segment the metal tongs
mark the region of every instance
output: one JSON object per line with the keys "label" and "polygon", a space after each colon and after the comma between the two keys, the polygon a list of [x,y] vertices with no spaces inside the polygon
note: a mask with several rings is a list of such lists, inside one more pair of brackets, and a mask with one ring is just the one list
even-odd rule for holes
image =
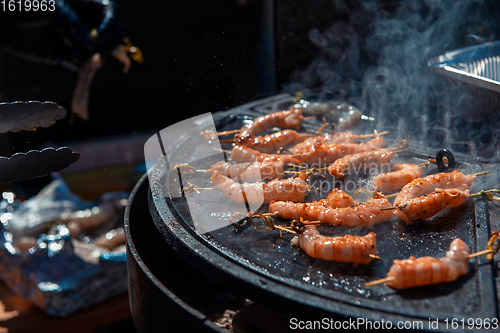
{"label": "metal tongs", "polygon": [[[32,150],[26,153],[17,153],[9,157],[4,157],[0,156],[0,183],[8,183],[40,177],[62,170],[75,162],[79,159],[79,154],[66,147],[62,147],[57,149],[51,148],[47,148],[40,150]],[[0,133],[13,132],[18,132],[22,130],[35,130],[40,127],[50,127],[58,120],[64,118],[67,114],[66,109],[53,102],[28,101],[24,102],[0,103]]]}

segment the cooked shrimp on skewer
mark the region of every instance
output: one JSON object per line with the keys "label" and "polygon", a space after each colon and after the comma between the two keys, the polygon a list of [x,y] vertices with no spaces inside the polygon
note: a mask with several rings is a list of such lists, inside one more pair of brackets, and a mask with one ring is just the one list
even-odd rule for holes
{"label": "cooked shrimp on skewer", "polygon": [[234,140],[235,143],[240,146],[244,146],[258,151],[264,153],[276,153],[282,148],[290,144],[300,142],[312,135],[305,133],[299,133],[293,130],[283,130],[269,135],[263,136],[250,136],[252,135],[241,136],[238,134],[235,135]]}
{"label": "cooked shrimp on skewer", "polygon": [[369,264],[375,258],[377,258],[376,243],[376,235],[372,232],[364,236],[358,236],[348,235],[341,237],[329,237],[321,235],[317,229],[313,226],[301,226],[302,231],[291,240],[294,245],[299,246],[311,257],[327,260],[332,260],[342,262],[352,262],[356,264]]}
{"label": "cooked shrimp on skewer", "polygon": [[285,175],[283,162],[279,161],[271,162],[253,162],[239,163],[235,164],[223,161],[213,164],[210,169],[203,170],[199,170],[188,164],[182,164],[174,166],[175,169],[182,173],[212,173],[213,171],[217,171],[221,174],[230,178],[240,181],[267,181],[275,179],[282,179]]}
{"label": "cooked shrimp on skewer", "polygon": [[333,208],[343,208],[352,206],[357,204],[350,195],[339,189],[334,189],[328,194],[327,198],[312,202],[306,203],[298,203],[290,201],[271,201],[269,208],[269,213],[277,214],[283,218],[298,220],[302,218],[306,220],[314,219],[306,213],[307,208],[315,206],[321,206]]}
{"label": "cooked shrimp on skewer", "polygon": [[282,180],[274,180],[266,183],[262,182],[250,183],[239,183],[225,176],[221,175],[218,171],[214,171],[210,179],[219,191],[226,197],[231,199],[236,202],[246,202],[250,204],[268,204],[273,200],[303,202],[308,191],[308,185],[305,180],[298,178],[290,178]]}
{"label": "cooked shrimp on skewer", "polygon": [[329,165],[335,162],[339,158],[349,155],[367,151],[371,151],[385,147],[385,138],[376,132],[373,139],[365,143],[355,144],[335,144],[331,145],[323,144],[318,141],[314,143],[311,151],[303,154],[292,155],[292,157],[302,162],[310,165],[314,164],[319,165]]}
{"label": "cooked shrimp on skewer", "polygon": [[433,193],[419,197],[413,198],[405,202],[394,211],[394,214],[404,221],[409,224],[413,224],[435,215],[447,207],[456,207],[466,202],[469,197],[469,190],[462,191],[455,189],[448,189],[444,190],[440,189],[435,189],[437,190]]}
{"label": "cooked shrimp on skewer", "polygon": [[246,125],[241,128],[239,133],[239,137],[243,137],[251,135],[255,135],[266,130],[276,127],[284,129],[292,129],[299,130],[303,124],[304,118],[300,109],[292,109],[290,110],[282,111],[262,116],[257,118],[250,124]]}
{"label": "cooked shrimp on skewer", "polygon": [[457,170],[450,173],[441,173],[427,176],[427,177],[415,179],[404,186],[397,196],[394,202],[394,206],[398,206],[407,202],[413,198],[419,197],[434,192],[437,188],[444,189],[451,189],[451,188],[463,191],[470,188],[472,180],[475,179],[478,174],[465,175]]}
{"label": "cooked shrimp on skewer", "polygon": [[243,181],[269,181],[275,179],[280,179],[284,178],[283,162],[281,161],[252,162],[233,164],[222,161],[210,166],[212,167],[204,172],[218,171],[223,175],[234,179],[239,177]]}
{"label": "cooked shrimp on skewer", "polygon": [[327,145],[335,144],[356,143],[356,136],[350,132],[338,132],[340,133],[331,134],[327,133],[308,138],[301,142],[295,145],[291,150],[293,154],[303,154],[311,151],[313,146],[315,142],[319,142],[321,144],[329,144]]}
{"label": "cooked shrimp on skewer", "polygon": [[418,258],[412,257],[402,260],[394,260],[392,265],[386,278],[367,283],[365,286],[371,286],[382,283],[386,283],[386,285],[397,290],[414,287],[453,281],[468,273],[469,257],[470,249],[463,241],[457,238],[451,243],[450,248],[445,257],[439,259],[427,256]]}
{"label": "cooked shrimp on skewer", "polygon": [[392,152],[387,149],[378,149],[378,150],[363,152],[350,155],[337,159],[334,163],[327,167],[327,171],[332,175],[336,177],[342,178],[346,175],[343,173],[350,173],[354,172],[359,173],[361,170],[374,169],[386,166],[391,166],[391,159],[394,155],[394,152]]}
{"label": "cooked shrimp on skewer", "polygon": [[383,193],[389,193],[397,191],[413,180],[422,177],[422,169],[419,165],[413,164],[398,164],[392,166],[392,171],[387,173],[380,174],[373,178],[373,187],[375,191]]}
{"label": "cooked shrimp on skewer", "polygon": [[313,219],[311,220],[318,220],[325,224],[350,227],[350,228],[365,227],[369,227],[370,228],[377,224],[388,221],[392,218],[392,212],[381,208],[390,208],[391,206],[386,198],[379,194],[376,194],[377,196],[358,206],[342,208],[332,208],[319,205],[313,205],[305,208],[305,213]]}
{"label": "cooked shrimp on skewer", "polygon": [[285,164],[289,163],[292,164],[300,164],[300,161],[294,158],[290,155],[285,155],[271,154],[261,153],[255,150],[242,146],[237,146],[237,145],[233,147],[231,155],[231,159],[236,162],[252,162],[256,161],[260,162],[279,161],[283,162]]}
{"label": "cooked shrimp on skewer", "polygon": [[[374,137],[375,134],[369,135],[356,135],[348,131],[344,132],[339,132],[332,134],[327,133],[318,135],[308,138],[301,142],[295,145],[291,150],[294,155],[303,154],[311,151],[315,141],[317,141],[323,144],[331,145],[334,144],[354,144],[358,139],[365,138]],[[378,134],[382,135],[386,134],[389,132],[383,132]]]}

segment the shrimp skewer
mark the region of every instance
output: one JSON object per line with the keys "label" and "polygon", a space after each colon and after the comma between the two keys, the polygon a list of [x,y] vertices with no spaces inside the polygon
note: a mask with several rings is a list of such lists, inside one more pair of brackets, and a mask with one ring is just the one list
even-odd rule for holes
{"label": "shrimp skewer", "polygon": [[314,218],[306,213],[308,207],[321,206],[333,208],[343,208],[352,206],[357,204],[350,195],[339,189],[334,189],[328,194],[327,198],[318,201],[306,203],[298,203],[290,201],[271,201],[269,208],[269,212],[280,216],[285,219],[290,219],[299,220],[301,217],[305,220],[311,220]]}
{"label": "shrimp skewer", "polygon": [[469,197],[469,190],[461,191],[457,189],[437,189],[434,193],[410,199],[403,205],[398,207],[394,212],[395,215],[407,223],[412,224],[419,222],[435,215],[447,207],[455,207],[461,205],[467,201]]}
{"label": "shrimp skewer", "polygon": [[[303,154],[311,151],[313,146],[315,142],[319,142],[322,144],[332,145],[333,144],[354,144],[358,139],[372,137],[376,134],[366,135],[356,135],[349,131],[345,132],[340,132],[333,134],[321,134],[307,139],[295,145],[291,150],[294,155]],[[378,135],[384,135],[390,132],[382,132]]]}
{"label": "shrimp skewer", "polygon": [[209,131],[202,131],[200,134],[207,140],[215,140],[220,136],[235,134],[241,139],[246,137],[253,136],[260,132],[271,129],[274,127],[285,128],[298,130],[301,128],[304,118],[300,109],[292,109],[290,110],[277,112],[256,118],[252,123],[244,126],[240,129],[220,132]]}
{"label": "shrimp skewer", "polygon": [[243,181],[269,181],[275,179],[280,179],[284,178],[283,161],[277,161],[274,162],[270,161],[260,162],[233,164],[221,161],[213,165],[210,170],[219,171],[224,175],[230,178],[239,178]]}
{"label": "shrimp skewer", "polygon": [[463,204],[468,201],[469,196],[475,196],[482,195],[482,193],[488,191],[483,191],[475,194],[469,195],[469,190],[462,191],[457,189],[436,189],[434,193],[410,199],[402,204],[394,207],[386,208],[389,209],[396,209],[393,213],[408,224],[413,224],[435,215],[445,208],[448,207],[455,207]]}
{"label": "shrimp skewer", "polygon": [[207,130],[200,132],[200,134],[204,139],[208,141],[213,140],[217,140],[219,136],[223,136],[239,133],[240,131],[238,128],[237,130],[233,130],[227,131],[217,132],[209,130]]}
{"label": "shrimp skewer", "polygon": [[340,226],[345,226],[350,228],[365,227],[369,227],[370,228],[377,224],[391,220],[393,214],[389,211],[390,205],[387,199],[380,194],[376,194],[377,196],[358,206],[341,208],[332,208],[321,205],[312,205],[305,208],[305,213],[314,220],[318,220],[325,224]]}
{"label": "shrimp skewer", "polygon": [[278,151],[282,148],[292,143],[300,142],[307,138],[311,136],[311,134],[303,133],[299,133],[293,130],[283,130],[270,135],[262,136],[253,136],[249,135],[243,136],[236,134],[234,138],[234,142],[238,145],[247,147],[258,151],[264,153],[274,153]]}
{"label": "shrimp skewer", "polygon": [[365,286],[371,286],[385,282],[387,286],[397,290],[414,287],[453,281],[464,275],[468,272],[469,257],[470,249],[464,242],[457,238],[453,240],[450,246],[450,251],[447,252],[445,257],[439,259],[427,256],[418,258],[412,257],[402,260],[395,260],[388,273],[386,278],[366,283]]}
{"label": "shrimp skewer", "polygon": [[319,142],[321,144],[325,144],[329,145],[334,144],[355,143],[356,139],[355,135],[348,131],[349,132],[341,132],[333,134],[321,134],[307,139],[295,145],[291,150],[293,154],[303,154],[309,152],[313,149],[315,142]]}
{"label": "shrimp skewer", "polygon": [[236,202],[245,202],[251,204],[267,204],[274,200],[280,200],[298,202],[304,201],[308,190],[308,185],[305,180],[298,178],[290,178],[282,180],[275,180],[265,183],[261,182],[253,183],[239,183],[221,174],[217,171],[214,171],[210,179],[219,191],[226,197],[231,199]]}
{"label": "shrimp skewer", "polygon": [[233,179],[238,179],[238,181],[267,181],[275,179],[282,179],[285,175],[283,162],[279,161],[271,162],[273,161],[263,162],[253,162],[239,163],[235,164],[223,161],[213,164],[210,169],[202,170],[198,170],[188,164],[177,165],[173,168],[186,173],[212,173],[213,171],[217,171],[223,175]]}
{"label": "shrimp skewer", "polygon": [[294,164],[300,164],[300,161],[294,158],[290,155],[286,155],[270,154],[262,153],[252,149],[242,146],[237,146],[237,145],[233,147],[231,155],[231,159],[236,162],[256,162],[254,161],[263,162],[275,162],[280,161],[285,164],[289,163]]}
{"label": "shrimp skewer", "polygon": [[437,188],[444,189],[451,189],[451,188],[463,191],[470,188],[472,180],[482,173],[467,175],[463,174],[457,170],[450,173],[441,173],[427,176],[427,177],[415,179],[404,186],[397,196],[394,202],[395,207],[410,201],[413,198],[419,197],[434,192]]}
{"label": "shrimp skewer", "polygon": [[376,132],[373,139],[365,143],[355,144],[335,144],[331,145],[323,144],[318,141],[314,143],[311,151],[303,154],[292,155],[292,157],[302,162],[310,165],[314,164],[317,165],[330,165],[338,159],[347,155],[350,155],[362,152],[371,151],[385,147],[385,141],[383,137]]}
{"label": "shrimp skewer", "polygon": [[378,150],[363,152],[350,155],[337,159],[334,163],[327,167],[327,171],[332,175],[336,177],[343,178],[345,177],[344,173],[351,173],[351,170],[358,174],[363,169],[375,169],[387,165],[392,166],[390,159],[394,156],[394,152],[390,151],[387,149],[378,149]]}
{"label": "shrimp skewer", "polygon": [[282,111],[258,117],[250,124],[244,126],[240,129],[239,133],[239,137],[252,136],[256,134],[272,128],[276,127],[284,129],[292,129],[299,130],[303,124],[304,118],[300,109],[292,109],[290,110]]}
{"label": "shrimp skewer", "polygon": [[392,171],[390,172],[381,174],[374,177],[372,181],[374,190],[383,193],[389,193],[397,191],[413,180],[422,177],[422,170],[421,166],[414,164],[398,164],[392,166]]}
{"label": "shrimp skewer", "polygon": [[372,232],[364,236],[358,236],[348,235],[341,237],[329,237],[321,235],[317,229],[313,226],[309,225],[301,228],[303,230],[299,235],[294,237],[291,241],[294,245],[299,246],[311,257],[327,260],[332,260],[342,262],[352,262],[356,264],[369,264],[375,258],[377,258],[376,251],[376,235]]}

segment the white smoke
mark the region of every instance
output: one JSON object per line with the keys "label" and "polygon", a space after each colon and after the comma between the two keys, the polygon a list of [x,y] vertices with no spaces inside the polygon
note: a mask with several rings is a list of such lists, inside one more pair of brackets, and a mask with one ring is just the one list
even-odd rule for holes
{"label": "white smoke", "polygon": [[[411,134],[413,142],[422,147],[451,148],[474,156],[479,155],[489,158],[497,156],[495,146],[498,139],[497,117],[491,110],[497,98],[485,98],[490,92],[477,92],[477,88],[448,79],[437,73],[428,65],[429,60],[448,51],[493,40],[498,36],[495,14],[500,11],[500,3],[471,0],[401,0],[396,8],[383,6],[383,0],[360,1],[358,6],[351,6],[349,22],[337,21],[328,29],[321,32],[315,28],[309,32],[310,42],[318,48],[319,56],[307,69],[293,73],[284,90],[293,94],[298,90],[322,100],[341,98],[353,102],[366,114],[376,118],[375,127],[379,130],[401,130],[401,135]],[[346,11],[347,7],[340,6],[341,10]]]}

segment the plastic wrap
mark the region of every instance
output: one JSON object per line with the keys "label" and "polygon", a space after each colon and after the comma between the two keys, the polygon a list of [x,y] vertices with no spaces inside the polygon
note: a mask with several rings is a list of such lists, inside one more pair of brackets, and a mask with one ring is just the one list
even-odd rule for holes
{"label": "plastic wrap", "polygon": [[[129,193],[108,193],[95,202],[83,201],[71,193],[65,183],[60,180],[55,180],[34,197],[22,202],[17,202],[10,193],[3,193],[3,199],[0,203],[0,265],[0,277],[13,292],[35,304],[47,313],[56,316],[65,316],[75,311],[103,301],[128,290],[127,276],[125,246],[120,246],[111,251],[95,244],[93,235],[101,234],[111,228],[118,228],[123,225],[123,216],[120,210]],[[93,213],[100,213],[94,207],[116,207],[115,214],[106,220],[102,219],[99,225],[94,225],[79,236],[70,235],[69,222],[79,218],[91,218]],[[35,242],[27,247],[22,251],[18,241],[23,237],[27,237]]]}

